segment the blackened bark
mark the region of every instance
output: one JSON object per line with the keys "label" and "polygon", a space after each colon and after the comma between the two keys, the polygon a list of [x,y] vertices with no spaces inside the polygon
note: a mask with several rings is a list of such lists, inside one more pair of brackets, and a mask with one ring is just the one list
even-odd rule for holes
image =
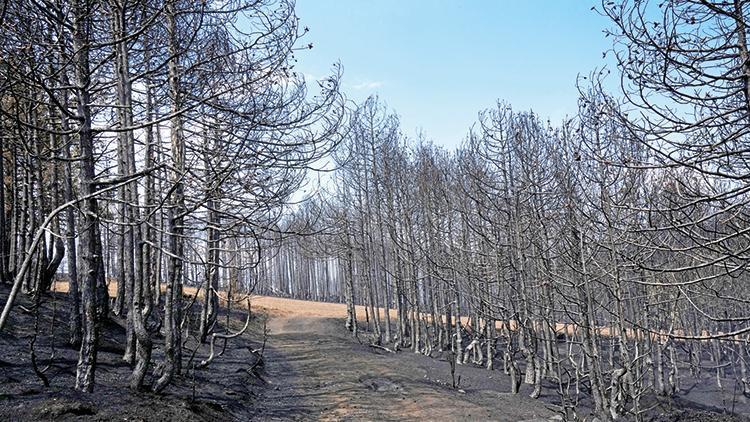
{"label": "blackened bark", "polygon": [[[82,293],[83,321],[83,334],[76,374],[76,389],[86,392],[92,392],[94,387],[98,336],[97,317],[96,285],[100,278],[102,257],[98,226],[98,206],[96,197],[92,196],[82,202],[82,216],[79,231],[78,275]],[[77,106],[79,149],[81,157],[79,164],[79,188],[82,196],[91,195],[94,191],[95,165],[94,167],[92,120],[90,106],[90,77],[88,41],[91,19],[90,3],[85,0],[74,0],[72,5],[73,15],[73,28],[72,35],[73,49],[75,53],[73,57]]]}

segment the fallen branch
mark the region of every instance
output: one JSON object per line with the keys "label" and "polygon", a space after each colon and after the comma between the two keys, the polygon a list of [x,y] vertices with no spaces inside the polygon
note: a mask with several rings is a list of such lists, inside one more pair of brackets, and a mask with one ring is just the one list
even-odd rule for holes
{"label": "fallen branch", "polygon": [[263,378],[257,371],[255,368],[244,369],[250,376],[252,376],[256,378],[265,384],[268,384],[268,381]]}
{"label": "fallen branch", "polygon": [[258,372],[258,368],[265,365],[265,362],[263,356],[263,351],[265,347],[265,338],[262,349],[252,349],[248,347],[248,351],[256,357],[256,360],[250,368],[244,370],[250,375],[257,378],[265,384],[269,383],[261,376],[262,375]]}
{"label": "fallen branch", "polygon": [[390,353],[395,353],[397,352],[393,350],[386,347],[382,346],[372,343],[370,343],[369,346],[374,348],[383,350]]}
{"label": "fallen branch", "polygon": [[265,365],[264,359],[262,355],[263,354],[260,354],[258,350],[250,350],[250,352],[256,356],[256,360],[253,365],[248,369],[251,371],[255,371],[256,368]]}

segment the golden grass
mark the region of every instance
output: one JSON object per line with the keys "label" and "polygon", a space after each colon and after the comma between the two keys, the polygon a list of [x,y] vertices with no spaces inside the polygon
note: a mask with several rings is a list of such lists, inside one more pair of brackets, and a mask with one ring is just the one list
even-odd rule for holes
{"label": "golden grass", "polygon": [[[261,308],[272,316],[299,316],[311,318],[345,318],[347,312],[345,304],[339,303],[321,302],[268,296],[252,295],[251,300],[252,306]],[[575,324],[565,323],[555,323],[555,335],[564,334],[571,336],[576,336],[580,335],[579,327]],[[643,339],[650,334],[654,340],[660,336],[662,341],[666,341],[669,336],[665,333],[659,335],[643,330],[628,328],[626,332],[626,337]],[[509,321],[496,321],[496,329],[501,330],[508,328],[513,331],[518,330],[518,321],[513,320]],[[58,279],[53,283],[52,290],[57,292],[68,293],[69,287],[67,280]],[[613,333],[612,327],[596,327],[596,333],[603,337],[619,336],[618,331]],[[114,298],[117,294],[117,281],[109,278],[108,285],[108,292],[110,297]],[[357,305],[356,312],[358,321],[365,321],[366,317],[365,306]],[[197,293],[197,288],[184,286],[183,291],[184,296],[192,298]],[[547,324],[539,320],[533,323],[535,331],[542,331]],[[396,309],[390,309],[389,314],[392,321],[398,318]],[[375,308],[381,320],[385,318],[385,310],[381,308]],[[464,316],[460,320],[464,326],[468,326],[469,318]],[[428,314],[422,314],[422,318],[431,321],[432,316]],[[220,303],[227,304],[225,299],[220,293]],[[166,285],[162,284],[160,289],[163,293],[166,289]],[[445,315],[440,315],[441,322],[446,322]],[[199,291],[198,298],[204,297],[204,293]],[[708,337],[709,333],[704,331],[701,335]],[[682,332],[674,332],[675,335],[682,335]],[[455,317],[452,317],[451,323],[455,323]]]}

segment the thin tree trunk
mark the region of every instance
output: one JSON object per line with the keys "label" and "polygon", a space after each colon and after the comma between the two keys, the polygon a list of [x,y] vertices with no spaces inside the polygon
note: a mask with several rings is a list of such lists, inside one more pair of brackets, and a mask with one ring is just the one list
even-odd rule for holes
{"label": "thin tree trunk", "polygon": [[184,197],[184,190],[182,178],[185,173],[185,148],[182,130],[182,122],[179,113],[181,101],[180,96],[180,79],[178,59],[178,37],[175,18],[176,14],[174,0],[169,0],[166,5],[167,30],[169,39],[169,52],[171,57],[168,66],[169,86],[172,105],[171,131],[172,167],[170,174],[171,182],[174,186],[169,211],[169,253],[168,282],[164,308],[165,352],[166,363],[163,373],[154,386],[156,392],[162,391],[181,370],[182,349],[181,334],[182,286],[184,245],[183,232],[183,224],[185,208]]}
{"label": "thin tree trunk", "polygon": [[[101,244],[98,240],[98,204],[96,198],[92,196],[84,201],[81,207],[83,212],[79,232],[79,263],[78,272],[82,295],[83,319],[82,342],[76,372],[76,389],[86,392],[92,392],[94,387],[98,338],[96,291],[96,284],[102,270],[100,266],[102,253]],[[77,101],[77,114],[80,121],[80,126],[78,131],[80,160],[79,187],[82,196],[93,195],[95,174],[93,148],[93,134],[91,128],[91,116],[89,91],[90,79],[88,40],[92,11],[87,1],[81,0],[73,0],[73,26],[72,37],[74,56],[73,60]]]}

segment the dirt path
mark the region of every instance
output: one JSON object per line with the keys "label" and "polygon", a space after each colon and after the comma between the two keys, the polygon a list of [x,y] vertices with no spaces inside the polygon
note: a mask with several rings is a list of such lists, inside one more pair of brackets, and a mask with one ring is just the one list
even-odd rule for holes
{"label": "dirt path", "polygon": [[271,298],[256,298],[253,306],[265,308],[270,315],[266,375],[270,385],[260,403],[259,416],[265,420],[456,420],[543,421],[554,420],[554,415],[541,401],[529,399],[525,394],[508,395],[509,387],[503,383],[505,376],[500,372],[490,373],[483,369],[466,366],[459,367],[459,373],[462,377],[461,388],[464,392],[459,392],[449,387],[449,366],[447,362],[414,354],[408,351],[393,354],[360,344],[343,329],[342,319],[345,309],[336,305]]}

